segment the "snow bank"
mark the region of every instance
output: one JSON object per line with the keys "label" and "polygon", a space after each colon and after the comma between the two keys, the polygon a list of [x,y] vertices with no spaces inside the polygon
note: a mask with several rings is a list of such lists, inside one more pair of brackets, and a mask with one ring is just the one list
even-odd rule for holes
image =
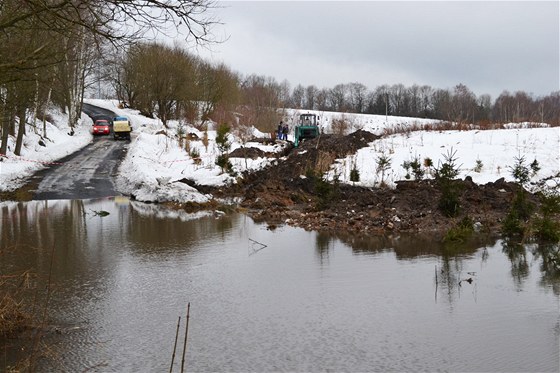
{"label": "snow bank", "polygon": [[43,137],[43,123],[38,121],[38,127],[36,131],[28,129],[24,138],[20,157],[14,154],[16,137],[9,136],[7,154],[1,155],[0,170],[0,191],[12,191],[24,185],[30,176],[36,172],[46,167],[56,167],[58,160],[82,148],[92,140],[91,128],[92,120],[83,113],[74,131],[74,135],[70,135],[70,129],[67,124],[68,116],[55,109],[49,111],[52,122],[46,122],[46,137]]}

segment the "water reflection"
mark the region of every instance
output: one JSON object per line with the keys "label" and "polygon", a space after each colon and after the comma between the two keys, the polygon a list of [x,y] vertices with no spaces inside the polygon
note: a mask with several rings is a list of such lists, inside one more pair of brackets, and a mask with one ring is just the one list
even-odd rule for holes
{"label": "water reflection", "polygon": [[[59,352],[59,366],[45,363],[41,370],[83,371],[90,369],[104,371],[168,371],[177,320],[188,300],[192,305],[192,328],[189,332],[188,370],[198,371],[416,371],[420,370],[471,371],[557,371],[559,355],[558,291],[560,282],[558,246],[526,245],[512,248],[492,238],[459,245],[445,245],[430,237],[398,235],[368,238],[309,232],[284,226],[272,231],[243,215],[210,212],[192,214],[119,198],[81,201],[38,201],[0,204],[0,274],[19,273],[32,269],[37,275],[37,287],[30,295],[44,300],[46,284],[53,288],[48,325],[61,333],[47,333],[45,340]],[[7,362],[14,357],[5,352]],[[10,363],[0,363],[0,371]]]}

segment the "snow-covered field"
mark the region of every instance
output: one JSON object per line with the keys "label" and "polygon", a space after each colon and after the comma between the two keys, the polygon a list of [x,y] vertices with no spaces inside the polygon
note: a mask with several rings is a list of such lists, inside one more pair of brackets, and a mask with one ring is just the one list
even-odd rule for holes
{"label": "snow-covered field", "polygon": [[381,182],[381,173],[378,169],[378,158],[383,157],[390,159],[391,167],[384,173],[384,181],[390,185],[399,180],[404,180],[407,172],[402,164],[417,159],[422,164],[427,157],[437,166],[451,156],[459,168],[459,178],[470,176],[475,183],[482,184],[494,181],[502,177],[512,181],[511,168],[515,165],[517,157],[524,157],[526,166],[536,159],[541,169],[534,177],[535,180],[559,173],[560,128],[555,128],[519,129],[456,131],[422,131],[388,136],[371,143],[369,147],[361,149],[354,155],[337,161],[328,175],[332,178],[337,174],[341,181],[350,183],[350,170],[354,167],[359,170],[360,181],[357,185],[373,186]]}
{"label": "snow-covered field", "polygon": [[[360,175],[359,185],[370,186],[377,185],[381,180],[381,173],[377,168],[377,161],[381,156],[390,160],[390,166],[384,173],[384,181],[391,186],[397,181],[405,179],[406,171],[402,165],[404,161],[431,159],[436,166],[452,153],[460,170],[460,177],[471,176],[476,183],[484,183],[503,178],[513,180],[510,171],[517,157],[523,157],[529,163],[536,159],[541,169],[533,178],[540,179],[558,174],[560,167],[560,127],[549,128],[544,124],[538,128],[514,128],[505,130],[437,131],[406,132],[385,137],[372,143],[352,156],[336,160],[328,174],[330,178],[337,177],[343,182],[350,182],[350,169],[356,168]],[[172,121],[164,129],[160,121],[143,117],[136,110],[118,108],[115,101],[101,100],[86,100],[91,104],[103,107],[130,118],[134,131],[127,155],[120,168],[120,176],[117,187],[123,194],[133,193],[139,200],[154,201],[205,202],[211,197],[201,194],[178,179],[190,179],[200,184],[213,185],[223,185],[236,182],[235,178],[222,172],[215,162],[218,152],[215,140],[217,132],[209,129],[207,147],[203,140],[204,133],[191,126]],[[54,123],[48,125],[46,146],[39,145],[39,136],[30,132],[26,138],[21,158],[13,155],[13,141],[0,166],[0,191],[12,190],[22,185],[29,176],[42,167],[79,149],[92,140],[90,132],[91,120],[83,115],[74,135],[69,137],[64,114],[53,112]],[[438,121],[423,119],[359,114],[315,112],[319,117],[322,130],[327,133],[331,132],[333,122],[343,119],[349,123],[349,131],[361,129],[380,134],[386,129],[417,127],[426,124],[434,124]],[[232,157],[231,161],[237,171],[256,170],[276,161],[276,158],[245,159]],[[283,144],[267,145],[249,141],[243,146],[260,148],[267,152],[281,152]],[[191,139],[180,147],[176,136],[178,132],[196,135],[197,139]],[[299,112],[295,110],[286,110],[283,117],[288,124],[293,125]],[[230,133],[231,151],[242,146],[241,139]],[[253,137],[266,137],[257,130],[252,128]],[[524,127],[517,124],[510,127]],[[191,155],[198,155],[195,160]]]}

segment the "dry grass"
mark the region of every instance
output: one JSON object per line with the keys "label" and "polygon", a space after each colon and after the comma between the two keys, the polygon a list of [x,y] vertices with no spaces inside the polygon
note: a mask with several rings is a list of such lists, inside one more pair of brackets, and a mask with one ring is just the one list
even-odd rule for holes
{"label": "dry grass", "polygon": [[23,310],[22,302],[15,299],[8,293],[0,294],[0,302],[0,337],[10,337],[25,329],[30,319],[28,315]]}
{"label": "dry grass", "polygon": [[314,171],[320,174],[322,174],[329,170],[331,165],[333,164],[336,158],[336,154],[333,152],[319,151],[315,164]]}
{"label": "dry grass", "polygon": [[342,136],[347,135],[349,130],[351,127],[351,123],[349,119],[345,116],[343,114],[342,116],[335,118],[332,119],[331,127],[332,129],[332,133],[336,135]]}
{"label": "dry grass", "polygon": [[443,122],[424,124],[417,122],[411,124],[405,123],[399,123],[389,128],[384,128],[384,135],[405,134],[418,131],[455,131],[484,130],[506,129],[511,128],[542,128],[544,124],[540,123],[527,122],[515,124],[506,124],[492,123],[486,120],[475,125],[468,123],[460,123],[445,121]]}
{"label": "dry grass", "polygon": [[[35,365],[38,360],[46,358],[51,363],[55,363],[57,359],[53,351],[41,341],[45,326],[43,317],[42,323],[37,319],[41,313],[46,314],[46,305],[41,305],[37,298],[37,282],[36,275],[30,271],[25,272],[0,276],[0,347],[12,339],[17,347],[17,360],[10,365],[0,365],[0,371],[13,372],[22,372],[35,371]],[[27,331],[34,331],[29,335]],[[7,349],[7,345],[0,348]]]}
{"label": "dry grass", "polygon": [[24,304],[22,298],[22,292],[33,287],[33,275],[28,271],[21,274],[0,276],[0,337],[10,337],[29,327],[32,321],[32,315],[28,305]]}

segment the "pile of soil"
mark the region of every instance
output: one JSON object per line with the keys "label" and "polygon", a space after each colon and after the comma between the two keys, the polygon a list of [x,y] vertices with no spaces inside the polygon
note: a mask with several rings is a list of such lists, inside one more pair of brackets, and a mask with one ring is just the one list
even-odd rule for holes
{"label": "pile of soil", "polygon": [[[350,155],[379,137],[369,132],[361,130],[346,136],[324,135],[304,142],[297,148],[290,149],[285,156],[263,170],[243,175],[242,182],[227,188],[204,190],[220,198],[242,197],[241,206],[257,221],[268,223],[272,227],[281,224],[303,227],[308,230],[359,233],[384,233],[388,231],[443,233],[455,225],[464,217],[468,217],[482,229],[489,232],[498,232],[502,221],[507,214],[518,186],[503,179],[484,185],[477,185],[469,178],[454,181],[460,196],[460,213],[452,219],[444,215],[438,207],[442,193],[434,180],[399,181],[396,188],[368,188],[344,184],[325,184],[320,177],[336,159]],[[538,205],[536,196],[529,194],[528,198]],[[245,150],[251,154],[260,152]]]}

